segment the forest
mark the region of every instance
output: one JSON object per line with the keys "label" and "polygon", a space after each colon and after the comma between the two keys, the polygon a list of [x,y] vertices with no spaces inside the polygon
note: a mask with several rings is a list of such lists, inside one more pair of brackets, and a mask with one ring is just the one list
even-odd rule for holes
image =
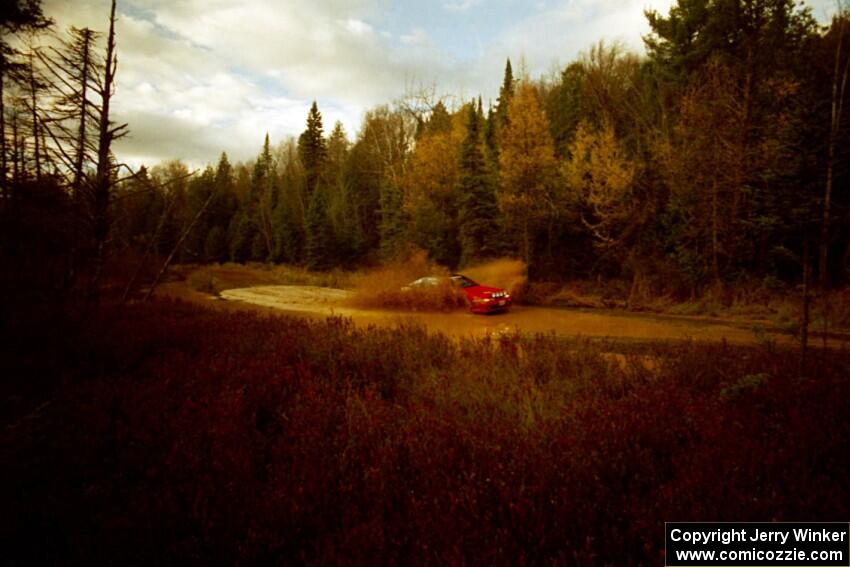
{"label": "forest", "polygon": [[[664,521],[847,521],[850,498],[850,351],[850,121],[844,108],[850,64],[850,9],[843,2],[826,25],[794,0],[676,0],[666,14],[647,9],[643,53],[600,40],[558,71],[532,78],[520,53],[505,61],[496,100],[421,87],[366,111],[357,132],[323,122],[323,100],[313,100],[300,135],[277,139],[256,131],[256,158],[238,163],[222,152],[200,168],[177,159],[138,167],[121,162],[120,142],[138,125],[123,123],[114,108],[121,91],[119,1],[104,2],[103,28],[59,28],[40,0],[13,0],[0,14],[0,454],[2,462],[0,543],[10,564],[310,564],[656,565],[665,562]],[[229,273],[243,287],[287,283],[329,289],[385,280],[408,307],[410,270],[471,271],[489,263],[519,265],[524,286],[510,313],[488,316],[460,312],[463,300],[434,315],[487,328],[477,335],[443,332],[393,312],[384,322],[282,311],[228,301],[211,274]],[[677,327],[677,338],[629,337],[612,328],[585,336],[523,331],[512,316],[543,317],[543,305],[569,319],[614,309],[553,306],[545,300],[567,284],[614,292],[621,322]],[[742,298],[753,303],[785,300],[787,329],[755,311],[721,329],[738,334],[703,341],[688,334],[709,318],[637,313],[653,301],[732,303]]]}
{"label": "forest", "polygon": [[[122,265],[131,257],[142,263],[174,253],[174,263],[266,262],[302,265],[314,270],[369,265],[420,249],[451,270],[502,255],[524,259],[533,280],[614,279],[628,281],[631,296],[671,295],[685,299],[748,282],[780,289],[801,282],[807,268],[821,287],[840,286],[850,278],[850,209],[848,205],[848,116],[844,110],[848,65],[845,11],[823,28],[807,9],[789,0],[750,2],[680,2],[667,15],[649,11],[645,56],[631,53],[615,43],[598,42],[559,72],[534,80],[507,61],[497,101],[463,100],[428,87],[368,111],[354,139],[340,124],[326,127],[315,101],[300,136],[272,143],[267,133],[254,161],[233,164],[223,152],[215,164],[193,172],[178,160],[132,171],[113,160],[110,145],[127,131],[107,114],[114,85],[114,36],[86,29],[44,31],[46,19],[29,26],[27,47],[13,51],[4,43],[2,157],[6,253],[17,264],[41,245],[51,258],[50,283],[73,287],[80,272],[93,280],[110,258]],[[48,231],[24,221],[23,217],[54,215]],[[59,38],[44,48],[36,38],[47,32]]]}

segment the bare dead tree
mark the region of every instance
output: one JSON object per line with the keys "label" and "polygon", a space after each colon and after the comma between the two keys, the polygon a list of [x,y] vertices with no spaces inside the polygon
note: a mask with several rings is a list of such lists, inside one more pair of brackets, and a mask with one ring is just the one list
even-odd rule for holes
{"label": "bare dead tree", "polygon": [[96,172],[92,190],[92,205],[91,210],[95,255],[94,271],[89,290],[90,295],[96,296],[106,254],[106,246],[110,230],[109,211],[112,189],[116,179],[117,167],[111,151],[112,142],[126,134],[127,124],[115,125],[110,118],[110,107],[115,88],[115,76],[117,68],[117,56],[115,42],[116,0],[112,0],[102,82],[98,86],[96,90],[101,102],[100,107]]}
{"label": "bare dead tree", "polygon": [[[24,66],[18,59],[21,54],[9,44],[8,38],[13,37],[23,32],[35,33],[49,28],[53,23],[52,19],[44,17],[38,3],[33,2],[25,6],[19,6],[16,17],[0,17],[0,193],[6,202],[11,198],[9,174],[9,165],[10,151],[6,128],[6,87],[7,81],[21,82]],[[14,131],[11,150],[17,160],[18,148],[18,134]],[[17,122],[17,117],[13,119]]]}
{"label": "bare dead tree", "polygon": [[395,105],[398,110],[417,121],[422,121],[432,112],[437,103],[443,101],[446,97],[437,96],[436,85],[426,86],[421,84],[415,85],[411,82],[407,80],[404,93],[400,98],[395,101]]}
{"label": "bare dead tree", "polygon": [[803,301],[801,319],[801,334],[800,375],[802,376],[805,372],[808,350],[808,339],[810,319],[810,312],[811,296],[810,292],[811,272],[811,267],[810,263],[808,227],[805,229],[804,246],[802,267],[803,271]]}
{"label": "bare dead tree", "polygon": [[827,176],[824,194],[823,209],[819,247],[819,264],[818,283],[822,286],[826,286],[828,278],[827,264],[828,260],[830,218],[833,187],[836,146],[840,129],[844,98],[850,66],[850,57],[844,56],[845,60],[842,71],[841,65],[844,35],[850,13],[846,4],[843,0],[838,1],[838,13],[833,22],[838,28],[838,36],[836,48],[832,86],[830,127],[828,142]]}
{"label": "bare dead tree", "polygon": [[18,120],[18,113],[14,112],[12,115],[12,150],[13,176],[12,180],[16,184],[21,180],[21,167],[20,162]]}
{"label": "bare dead tree", "polygon": [[33,143],[33,155],[36,180],[40,180],[42,175],[43,156],[42,135],[40,125],[42,121],[40,108],[41,98],[47,86],[40,76],[39,69],[36,64],[38,47],[34,43],[34,39],[31,34],[27,54],[26,75],[24,85],[26,89],[26,107],[30,117],[30,124]]}
{"label": "bare dead tree", "polygon": [[6,112],[5,105],[5,84],[10,63],[7,55],[6,50],[0,49],[0,194],[6,203],[10,197],[8,174],[6,128],[5,116]]}
{"label": "bare dead tree", "polygon": [[99,34],[88,28],[70,27],[66,38],[60,39],[59,43],[37,54],[44,69],[45,81],[52,92],[56,93],[50,115],[43,122],[43,131],[50,135],[52,149],[66,176],[66,181],[70,187],[74,212],[70,235],[70,243],[67,284],[72,289],[75,285],[79,261],[80,219],[82,210],[81,197],[84,184],[88,181],[85,174],[86,167],[94,162],[93,156],[98,147],[88,126],[89,122],[96,120],[101,109],[90,98],[90,93],[97,85],[96,80],[101,74],[105,65],[95,57],[96,42]]}
{"label": "bare dead tree", "polygon": [[84,181],[86,166],[94,162],[93,155],[98,148],[88,126],[90,121],[97,121],[101,108],[90,99],[90,94],[96,87],[103,70],[103,63],[94,56],[98,33],[90,29],[71,27],[68,32],[68,37],[61,39],[58,46],[52,46],[45,52],[37,54],[45,70],[45,82],[56,95],[50,117],[44,121],[44,129],[50,135],[54,151],[68,173],[68,180],[74,200],[78,200]]}

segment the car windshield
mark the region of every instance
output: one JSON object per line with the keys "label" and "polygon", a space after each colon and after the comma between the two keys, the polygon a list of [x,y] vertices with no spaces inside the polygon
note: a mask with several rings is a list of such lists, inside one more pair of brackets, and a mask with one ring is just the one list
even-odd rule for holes
{"label": "car windshield", "polygon": [[479,285],[474,281],[462,275],[451,276],[452,282],[458,285],[462,288],[466,288]]}
{"label": "car windshield", "polygon": [[409,284],[409,287],[436,287],[439,283],[438,278],[434,277],[422,277]]}

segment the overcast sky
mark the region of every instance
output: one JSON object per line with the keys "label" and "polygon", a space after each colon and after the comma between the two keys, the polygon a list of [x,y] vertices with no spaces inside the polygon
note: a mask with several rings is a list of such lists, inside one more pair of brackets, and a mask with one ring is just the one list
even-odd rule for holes
{"label": "overcast sky", "polygon": [[[115,147],[119,158],[135,166],[177,158],[197,167],[215,161],[223,150],[236,162],[256,156],[267,131],[273,143],[303,131],[309,106],[315,98],[322,113],[326,132],[340,119],[352,140],[368,107],[390,102],[416,86],[436,87],[437,93],[469,98],[481,94],[486,102],[496,96],[507,56],[516,66],[522,57],[532,78],[561,67],[598,40],[620,41],[631,49],[642,53],[641,35],[648,31],[643,12],[647,7],[667,14],[673,0],[118,0],[117,40],[119,56],[118,87],[114,105],[116,120],[129,123],[131,134]],[[109,0],[42,0],[45,14],[55,19],[60,30],[72,25],[106,31],[108,23]],[[809,0],[817,18],[827,22],[835,0]]]}

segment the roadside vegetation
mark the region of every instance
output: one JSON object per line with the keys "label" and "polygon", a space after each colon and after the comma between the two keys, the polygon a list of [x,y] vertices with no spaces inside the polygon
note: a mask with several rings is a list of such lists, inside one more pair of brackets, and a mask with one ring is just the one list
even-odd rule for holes
{"label": "roadside vegetation", "polygon": [[[324,321],[203,309],[178,302],[158,301],[127,306],[104,305],[96,312],[63,315],[8,306],[2,325],[0,368],[4,390],[2,543],[9,561],[133,564],[172,563],[367,563],[377,556],[388,562],[522,564],[656,564],[662,562],[664,519],[699,520],[843,520],[850,500],[849,397],[850,355],[845,351],[813,351],[801,369],[799,353],[770,344],[742,348],[722,343],[613,343],[540,336],[454,340],[419,328],[363,329],[337,317]],[[39,546],[26,546],[28,534],[42,537]]]}

